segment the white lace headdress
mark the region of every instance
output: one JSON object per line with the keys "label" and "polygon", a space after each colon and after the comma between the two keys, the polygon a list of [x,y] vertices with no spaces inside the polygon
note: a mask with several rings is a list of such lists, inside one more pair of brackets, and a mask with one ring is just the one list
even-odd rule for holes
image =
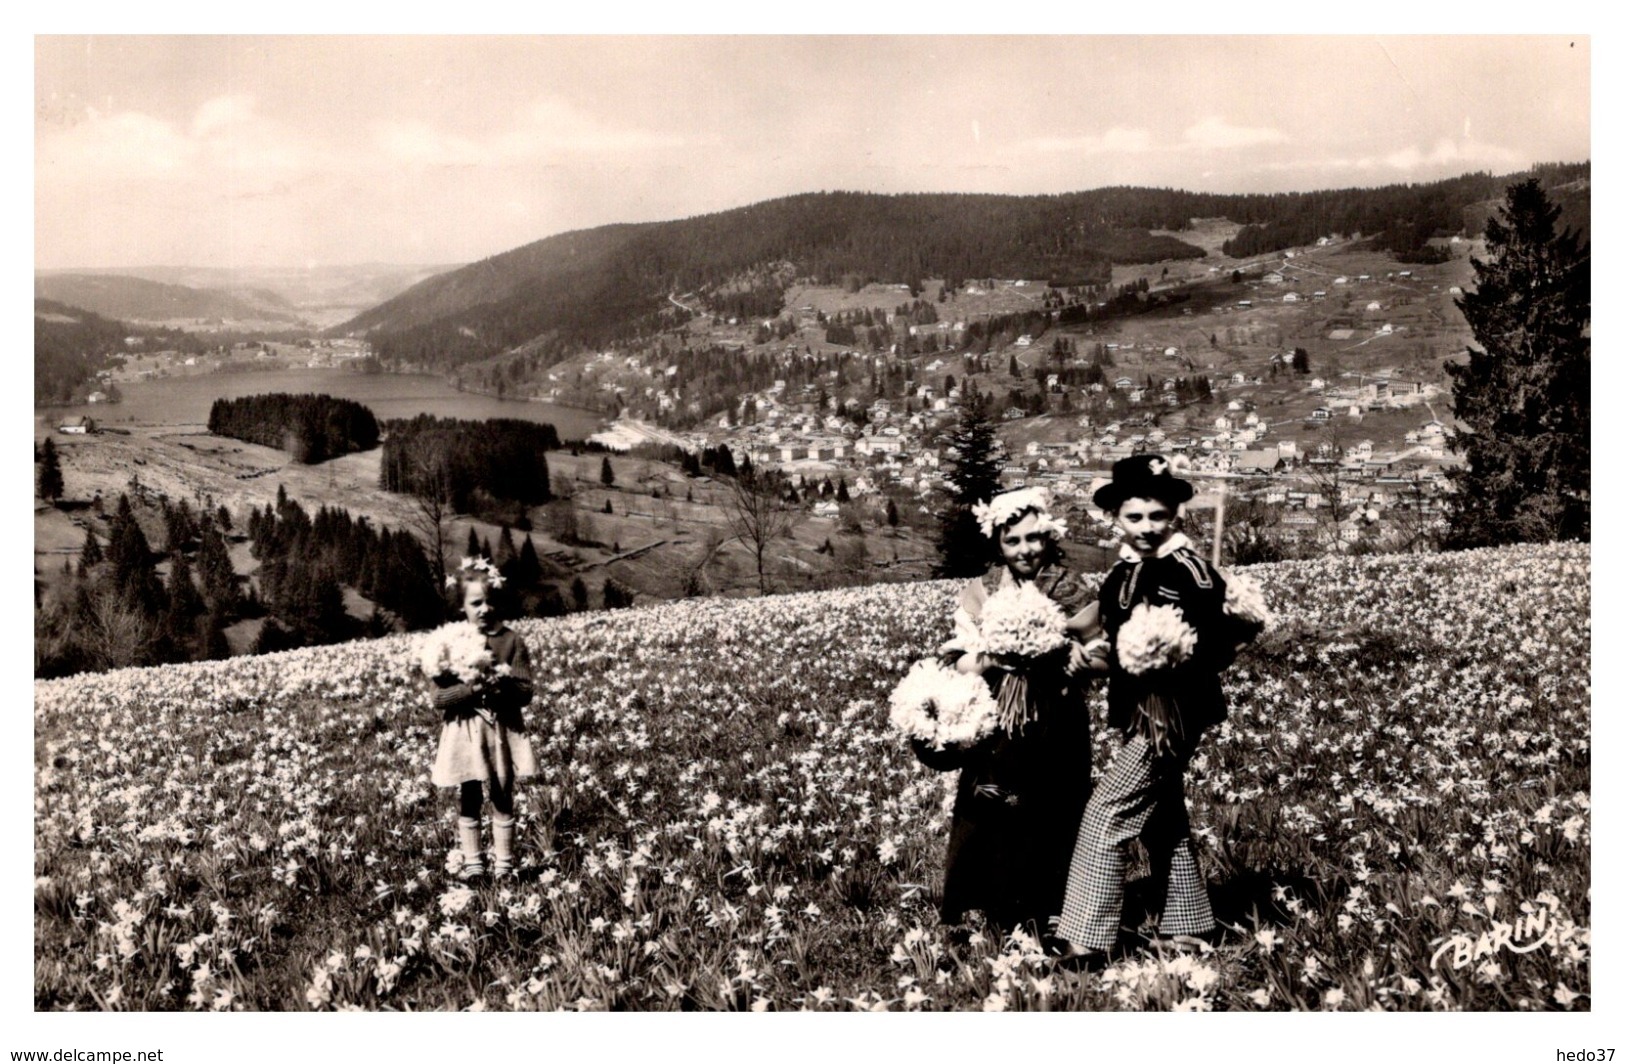
{"label": "white lace headdress", "polygon": [[1064,519],[1053,516],[1050,512],[1050,497],[1043,487],[1027,487],[996,494],[988,502],[974,504],[971,511],[978,521],[983,535],[995,539],[999,529],[1024,512],[1031,510],[1039,516],[1038,531],[1051,533],[1058,539],[1066,537],[1068,527]]}

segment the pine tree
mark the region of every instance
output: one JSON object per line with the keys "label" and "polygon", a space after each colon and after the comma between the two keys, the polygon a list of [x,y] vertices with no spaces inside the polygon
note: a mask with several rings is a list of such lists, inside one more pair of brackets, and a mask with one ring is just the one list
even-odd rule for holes
{"label": "pine tree", "polygon": [[97,538],[93,530],[87,529],[77,569],[77,575],[83,577],[104,560],[104,555]]}
{"label": "pine tree", "polygon": [[48,436],[41,447],[39,456],[40,470],[38,476],[38,492],[40,497],[48,502],[54,503],[61,498],[64,491],[64,484],[57,450],[52,439]]}
{"label": "pine tree", "polygon": [[198,566],[202,584],[203,596],[211,610],[228,615],[238,607],[239,592],[238,584],[223,537],[213,526],[204,522],[199,531]]}
{"label": "pine tree", "polygon": [[227,622],[225,616],[220,611],[211,611],[207,614],[204,624],[205,640],[199,656],[204,660],[222,660],[231,656],[231,648],[224,631]]}
{"label": "pine tree", "polygon": [[937,576],[959,578],[977,576],[986,570],[990,557],[990,548],[970,508],[975,504],[986,501],[1000,489],[999,475],[1003,464],[1000,444],[985,402],[978,396],[960,402],[957,425],[946,435],[948,466],[944,479],[949,491],[949,503],[939,514],[938,560],[933,570]]}
{"label": "pine tree", "polygon": [[600,483],[607,487],[612,487],[615,483],[615,474],[609,456],[605,455],[602,460],[600,472]]}
{"label": "pine tree", "polygon": [[1574,538],[1590,540],[1590,252],[1575,233],[1556,227],[1560,209],[1549,202],[1536,177],[1508,186],[1501,216],[1486,221],[1487,259],[1473,259],[1476,288],[1457,300],[1480,348],[1469,348],[1467,363],[1446,365],[1453,380],[1454,414],[1462,424],[1451,445],[1467,459],[1464,467],[1452,473],[1451,543],[1461,546]]}

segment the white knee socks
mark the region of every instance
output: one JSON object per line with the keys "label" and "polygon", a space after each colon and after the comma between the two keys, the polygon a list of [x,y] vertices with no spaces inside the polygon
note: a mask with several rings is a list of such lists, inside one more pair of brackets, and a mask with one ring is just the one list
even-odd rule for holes
{"label": "white knee socks", "polygon": [[485,870],[480,846],[481,842],[480,819],[460,816],[457,821],[461,851],[464,859],[462,868],[459,874],[464,878],[469,878],[483,874]]}
{"label": "white knee socks", "polygon": [[492,821],[493,831],[492,869],[494,875],[501,876],[511,874],[514,866],[513,853],[513,844],[516,822],[515,818],[493,815]]}

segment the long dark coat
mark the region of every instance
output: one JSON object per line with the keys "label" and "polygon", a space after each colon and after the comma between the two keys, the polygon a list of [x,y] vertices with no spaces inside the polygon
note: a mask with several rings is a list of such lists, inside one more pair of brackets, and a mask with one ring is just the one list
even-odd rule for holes
{"label": "long dark coat", "polygon": [[[1006,929],[1029,923],[1042,931],[1048,918],[1060,912],[1073,845],[1091,785],[1090,722],[1086,703],[1088,676],[1066,677],[1063,654],[1051,667],[1032,670],[1028,676],[1028,721],[1012,735],[1000,729],[973,747],[936,751],[917,741],[912,746],[922,764],[941,771],[960,770],[949,837],[940,912],[944,923],[960,923],[967,911],[980,909],[989,920]],[[1052,566],[1039,573],[1036,584],[1072,616],[1094,599],[1076,575],[1062,566]],[[983,592],[992,593],[1006,577],[1002,566],[981,579]],[[991,669],[983,675],[996,695],[1009,673]],[[960,606],[978,605],[985,597],[968,588]]]}

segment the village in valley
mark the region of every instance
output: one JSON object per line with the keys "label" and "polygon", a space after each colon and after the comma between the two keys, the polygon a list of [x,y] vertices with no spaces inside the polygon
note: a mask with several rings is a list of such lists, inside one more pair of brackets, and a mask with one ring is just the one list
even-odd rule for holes
{"label": "village in valley", "polygon": [[[764,390],[741,395],[733,409],[692,428],[665,426],[686,403],[680,389],[667,385],[679,368],[650,355],[600,351],[549,376],[612,395],[624,404],[622,417],[592,439],[615,450],[652,442],[695,450],[723,445],[810,488],[814,515],[836,519],[842,507],[829,487],[872,509],[891,497],[924,519],[942,498],[949,464],[944,442],[967,386],[988,397],[1004,445],[1007,483],[1041,483],[1073,514],[1092,516],[1091,487],[1120,458],[1143,451],[1169,454],[1194,474],[1203,490],[1191,508],[1212,510],[1219,495],[1250,502],[1245,519],[1267,523],[1268,534],[1285,553],[1418,548],[1441,528],[1448,470],[1460,461],[1450,448],[1449,395],[1443,355],[1464,350],[1468,335],[1452,302],[1467,271],[1467,250],[1441,266],[1404,268],[1390,261],[1352,272],[1336,272],[1331,240],[1264,261],[1207,267],[1235,297],[1201,310],[1017,337],[976,354],[957,349],[965,320],[906,326],[913,354],[901,344],[873,354],[821,345],[823,311],[803,302],[788,342],[771,341],[739,357],[772,359],[787,372]],[[899,395],[843,395],[835,390],[838,379],[885,372],[900,363],[905,379]],[[818,360],[852,360],[860,372],[828,371],[828,382],[788,385],[789,367]],[[1020,279],[986,279],[954,299],[999,292],[1024,298],[1039,285]],[[1102,381],[1068,386],[1065,371],[1092,362],[1111,367]],[[1105,547],[1110,528],[1074,521],[1074,537]],[[1214,283],[1199,274],[1167,284],[1169,289]]]}

